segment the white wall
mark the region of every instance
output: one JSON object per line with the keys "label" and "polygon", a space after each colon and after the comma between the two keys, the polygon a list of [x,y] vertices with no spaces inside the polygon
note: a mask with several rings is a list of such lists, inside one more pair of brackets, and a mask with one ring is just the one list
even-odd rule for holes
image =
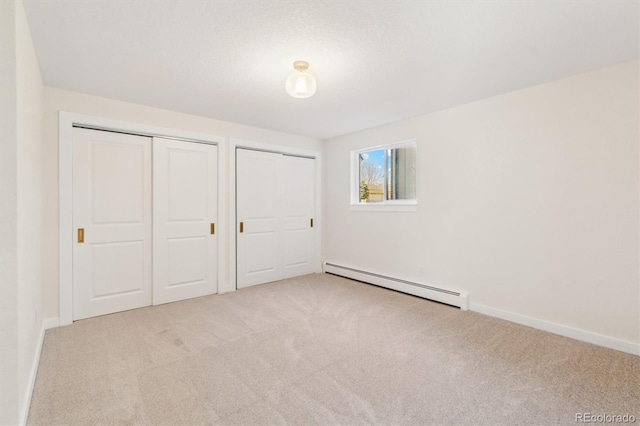
{"label": "white wall", "polygon": [[18,392],[18,352],[17,289],[17,159],[16,64],[15,3],[3,0],[0,4],[0,198],[0,377],[0,424],[15,424],[18,420],[19,411]]}
{"label": "white wall", "polygon": [[[637,348],[640,341],[640,319],[638,219],[639,65],[634,61],[438,112],[329,140],[324,149],[324,240],[325,260],[412,280],[469,292],[472,309],[493,311],[500,310],[623,341]],[[400,213],[349,211],[350,150],[414,138],[418,141],[418,212]]]}
{"label": "white wall", "polygon": [[43,84],[39,65],[34,49],[23,3],[19,0],[16,4],[17,115],[18,150],[17,155],[17,226],[18,240],[17,244],[18,308],[18,373],[21,416],[26,417],[32,389],[40,349],[42,328],[41,305],[42,281],[42,224],[44,213],[42,209],[43,188],[42,171],[42,134]]}
{"label": "white wall", "polygon": [[40,161],[42,148],[42,95],[43,85],[22,1],[0,1],[0,82],[2,90],[0,101],[0,197],[0,337],[0,424],[16,424],[25,422],[39,353],[42,333],[42,319],[35,313],[41,311],[42,232],[42,178]]}
{"label": "white wall", "polygon": [[[59,318],[58,245],[58,120],[58,112],[62,111],[136,123],[252,141],[318,151],[322,149],[321,141],[312,138],[257,128],[209,118],[185,114],[64,90],[57,88],[45,87],[44,129],[45,149],[43,161],[45,188],[44,210],[48,212],[44,219],[45,239],[44,246],[43,297],[45,318]],[[222,193],[223,197],[230,195]]]}

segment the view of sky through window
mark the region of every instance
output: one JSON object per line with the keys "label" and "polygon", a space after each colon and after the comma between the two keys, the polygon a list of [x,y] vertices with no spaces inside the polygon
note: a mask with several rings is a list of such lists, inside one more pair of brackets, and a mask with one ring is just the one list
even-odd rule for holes
{"label": "view of sky through window", "polygon": [[360,196],[361,202],[383,202],[383,188],[385,172],[384,170],[385,158],[385,150],[379,149],[360,153],[359,169],[360,185]]}
{"label": "view of sky through window", "polygon": [[408,200],[415,200],[416,196],[415,191],[415,144],[409,144],[402,146],[393,146],[358,152],[358,183],[359,203],[385,203],[389,201]]}
{"label": "view of sky through window", "polygon": [[377,169],[383,170],[384,164],[384,150],[376,150],[362,153],[363,158],[365,156],[364,161],[372,165]]}

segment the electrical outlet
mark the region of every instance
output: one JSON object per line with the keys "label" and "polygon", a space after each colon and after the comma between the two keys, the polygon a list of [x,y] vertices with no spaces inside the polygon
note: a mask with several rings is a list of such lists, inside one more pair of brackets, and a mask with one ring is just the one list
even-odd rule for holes
{"label": "electrical outlet", "polygon": [[422,276],[424,275],[424,271],[422,267],[420,266],[418,266],[417,269],[417,274],[418,276]]}

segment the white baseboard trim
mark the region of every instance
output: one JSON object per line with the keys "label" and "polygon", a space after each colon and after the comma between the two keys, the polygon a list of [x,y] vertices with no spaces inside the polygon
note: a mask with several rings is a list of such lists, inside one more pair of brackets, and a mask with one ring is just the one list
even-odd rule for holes
{"label": "white baseboard trim", "polygon": [[556,323],[527,316],[511,312],[472,302],[469,302],[469,310],[494,317],[545,331],[582,341],[617,350],[635,355],[640,355],[640,344],[611,337]]}
{"label": "white baseboard trim", "polygon": [[39,334],[36,349],[36,351],[30,371],[29,380],[25,393],[23,403],[20,414],[20,425],[26,425],[33,392],[37,375],[38,368],[44,340],[45,331],[59,326],[59,318],[48,318],[43,320]]}
{"label": "white baseboard trim", "polygon": [[30,371],[29,379],[23,400],[23,403],[21,408],[19,425],[26,425],[29,410],[37,373],[45,332],[44,320],[41,325],[36,348],[36,352],[33,358],[33,362]]}
{"label": "white baseboard trim", "polygon": [[48,318],[44,319],[43,324],[45,330],[55,328],[60,326],[60,321],[59,317],[54,317],[52,318]]}

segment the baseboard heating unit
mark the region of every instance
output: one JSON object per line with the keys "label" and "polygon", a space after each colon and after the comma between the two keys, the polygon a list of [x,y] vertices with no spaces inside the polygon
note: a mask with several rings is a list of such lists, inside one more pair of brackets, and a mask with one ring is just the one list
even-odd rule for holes
{"label": "baseboard heating unit", "polygon": [[467,294],[414,282],[382,275],[375,273],[336,264],[324,262],[324,272],[376,285],[398,291],[435,301],[458,307],[463,310],[468,310],[468,298]]}

